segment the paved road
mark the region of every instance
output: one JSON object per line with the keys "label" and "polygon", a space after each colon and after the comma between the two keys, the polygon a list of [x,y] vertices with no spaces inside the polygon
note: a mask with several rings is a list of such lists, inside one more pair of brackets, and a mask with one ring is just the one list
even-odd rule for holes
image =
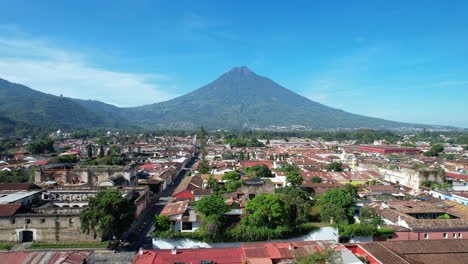
{"label": "paved road", "polygon": [[135,231],[131,233],[128,238],[131,242],[131,246],[126,249],[120,249],[123,250],[128,250],[135,251],[142,247],[146,249],[152,249],[152,243],[150,235],[154,227],[153,223],[155,215],[159,214],[167,203],[170,203],[173,199],[171,196],[184,177],[187,172],[193,165],[196,161],[196,158],[193,158],[188,164],[177,176],[174,180],[172,185],[169,185],[162,193],[160,198],[146,211],[143,219],[138,227],[133,230]]}

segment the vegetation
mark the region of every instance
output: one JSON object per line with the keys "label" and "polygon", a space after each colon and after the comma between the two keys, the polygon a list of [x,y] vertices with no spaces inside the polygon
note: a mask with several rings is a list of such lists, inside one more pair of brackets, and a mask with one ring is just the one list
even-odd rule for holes
{"label": "vegetation", "polygon": [[228,144],[232,147],[264,147],[264,144],[259,141],[255,138],[253,138],[249,140],[241,139],[227,139],[222,143],[227,144]]}
{"label": "vegetation", "polygon": [[373,208],[371,207],[362,207],[361,210],[361,221],[365,223],[369,223],[375,226],[379,225],[383,223],[383,220],[379,213]]}
{"label": "vegetation", "polygon": [[241,179],[241,175],[238,172],[234,171],[230,171],[226,173],[222,176],[222,180],[229,181],[236,181]]}
{"label": "vegetation", "polygon": [[28,248],[33,249],[42,249],[63,248],[107,248],[109,244],[107,241],[103,241],[105,242],[89,242],[69,243],[32,243],[30,247]]}
{"label": "vegetation", "polygon": [[101,157],[89,160],[86,161],[81,164],[86,165],[90,165],[95,166],[99,165],[104,166],[120,166],[125,165],[125,161],[123,157],[119,155],[113,155],[109,156]]}
{"label": "vegetation", "polygon": [[37,140],[32,142],[27,145],[26,146],[27,151],[31,154],[41,154],[54,152],[54,141],[53,141],[50,139],[40,139],[42,140]]}
{"label": "vegetation", "polygon": [[246,226],[259,227],[265,227],[273,229],[277,228],[279,226],[286,226],[289,224],[288,217],[288,211],[285,205],[284,201],[281,200],[279,196],[272,194],[267,194],[263,195],[258,195],[252,200],[248,202],[246,208],[245,207],[246,215],[242,219],[242,224]]}
{"label": "vegetation", "polygon": [[449,214],[444,214],[438,217],[436,218],[439,219],[451,219],[451,218]]}
{"label": "vegetation", "polygon": [[290,184],[292,186],[301,186],[303,180],[301,174],[297,172],[289,172],[285,174],[286,178],[286,182]]}
{"label": "vegetation", "polygon": [[333,162],[327,167],[327,171],[341,172],[343,171],[342,166],[343,164],[340,162]]}
{"label": "vegetation", "polygon": [[280,168],[275,169],[275,171],[280,172],[295,172],[299,173],[303,171],[295,164],[294,163],[292,164],[285,162],[286,163],[282,163]]}
{"label": "vegetation", "polygon": [[353,215],[354,207],[356,203],[353,197],[344,189],[330,189],[325,193],[318,196],[318,205],[322,206],[320,211],[322,222],[330,222],[330,219],[334,219],[335,223],[343,224],[344,223],[353,223],[354,219]]}
{"label": "vegetation", "polygon": [[0,171],[0,183],[23,183],[28,181],[28,178],[22,175],[21,176],[21,171],[16,169],[12,169],[11,171],[8,170],[4,170]]}
{"label": "vegetation", "polygon": [[172,229],[173,223],[171,219],[167,216],[163,215],[156,215],[155,218],[154,223],[155,231],[158,232],[163,232],[168,231]]}
{"label": "vegetation", "polygon": [[113,190],[104,190],[98,192],[96,196],[89,199],[89,208],[80,214],[81,231],[88,234],[92,233],[96,238],[99,234],[104,240],[109,240],[114,236],[119,237],[126,231],[133,221],[135,208],[133,202],[123,197],[120,192]]}
{"label": "vegetation", "polygon": [[215,224],[224,225],[224,214],[230,211],[230,207],[226,204],[224,200],[220,195],[213,194],[211,196],[204,197],[197,202],[196,207],[196,211],[200,213],[205,221],[209,224]]}
{"label": "vegetation", "polygon": [[0,243],[0,250],[10,250],[14,245],[15,244],[4,243]]}
{"label": "vegetation", "polygon": [[432,146],[430,150],[423,153],[426,156],[437,156],[442,152],[444,151],[444,147],[443,146],[439,144],[436,144]]}
{"label": "vegetation", "polygon": [[311,178],[311,182],[314,183],[320,183],[324,180],[322,178],[318,176],[315,176]]}
{"label": "vegetation", "polygon": [[244,168],[244,172],[250,177],[248,178],[266,178],[273,177],[273,175],[271,171],[268,167],[268,166],[261,164],[263,165],[255,165],[251,167],[248,167]]}
{"label": "vegetation", "polygon": [[336,250],[332,249],[325,249],[321,251],[318,251],[308,256],[304,257],[296,258],[295,262],[292,263],[294,264],[338,264],[343,263],[343,261],[340,252]]}

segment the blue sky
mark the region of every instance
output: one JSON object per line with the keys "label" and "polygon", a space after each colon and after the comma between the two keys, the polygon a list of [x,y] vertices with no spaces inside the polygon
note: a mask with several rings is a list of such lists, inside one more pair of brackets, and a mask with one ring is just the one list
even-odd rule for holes
{"label": "blue sky", "polygon": [[99,100],[121,106],[135,106],[167,100],[201,87],[235,66],[246,66],[261,75],[267,76],[283,86],[320,103],[355,113],[398,121],[468,127],[468,1],[462,1],[273,1],[27,1],[0,1],[0,78],[27,85],[36,90],[78,98]]}

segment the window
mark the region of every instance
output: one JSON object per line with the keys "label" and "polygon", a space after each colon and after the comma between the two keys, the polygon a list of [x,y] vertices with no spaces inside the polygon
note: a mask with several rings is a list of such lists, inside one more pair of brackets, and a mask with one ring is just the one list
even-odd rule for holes
{"label": "window", "polygon": [[72,224],[74,223],[74,219],[73,218],[69,218],[69,223]]}
{"label": "window", "polygon": [[44,224],[45,222],[45,218],[41,218],[40,221],[41,224]]}
{"label": "window", "polygon": [[462,233],[458,233],[458,238],[462,238]]}
{"label": "window", "polygon": [[429,236],[426,232],[426,234],[424,234],[424,238],[427,239],[429,238]]}
{"label": "window", "polygon": [[182,225],[182,230],[192,230],[192,222],[183,222]]}
{"label": "window", "polygon": [[25,224],[30,224],[31,222],[31,220],[29,219],[25,219]]}
{"label": "window", "polygon": [[14,219],[10,219],[10,223],[13,224],[17,223],[16,222],[16,220]]}
{"label": "window", "polygon": [[453,233],[453,238],[456,238],[456,233]]}
{"label": "window", "polygon": [[447,233],[443,233],[443,237],[446,238],[448,238],[448,234]]}

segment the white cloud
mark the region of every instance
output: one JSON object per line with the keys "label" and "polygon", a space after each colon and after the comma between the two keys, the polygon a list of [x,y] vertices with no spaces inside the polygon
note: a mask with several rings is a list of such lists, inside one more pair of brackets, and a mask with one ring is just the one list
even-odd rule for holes
{"label": "white cloud", "polygon": [[173,84],[166,84],[170,78],[163,74],[149,74],[121,72],[105,69],[91,65],[88,55],[77,52],[56,48],[48,41],[32,39],[20,39],[4,38],[0,37],[0,78],[25,85],[39,91],[57,95],[62,94],[68,97],[97,100],[121,106],[135,106],[163,101],[173,98],[175,94],[162,90],[162,85],[173,88]]}

